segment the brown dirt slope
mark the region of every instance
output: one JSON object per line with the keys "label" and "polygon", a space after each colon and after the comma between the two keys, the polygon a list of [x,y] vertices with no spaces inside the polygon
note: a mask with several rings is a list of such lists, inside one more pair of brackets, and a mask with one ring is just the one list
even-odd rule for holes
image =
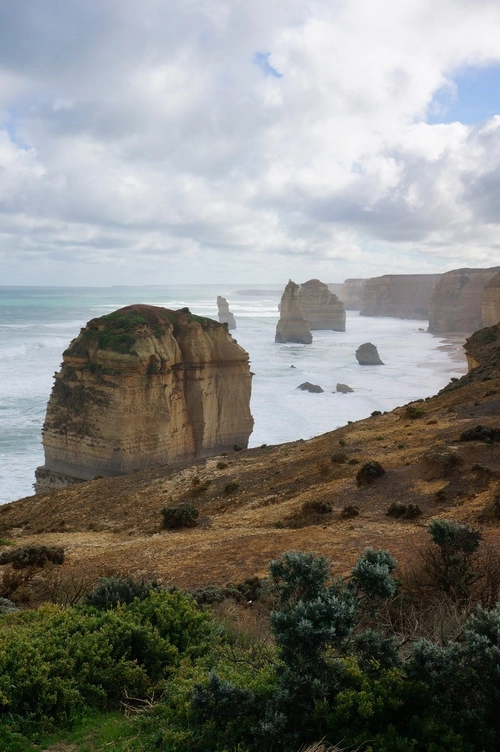
{"label": "brown dirt slope", "polygon": [[[346,572],[367,546],[388,548],[401,562],[410,560],[419,544],[427,540],[426,526],[433,517],[451,518],[482,526],[487,539],[500,542],[500,517],[496,516],[500,501],[500,442],[487,440],[460,441],[463,432],[478,425],[500,429],[500,324],[475,334],[467,342],[466,348],[481,365],[462,378],[453,382],[435,397],[351,424],[310,440],[237,452],[181,466],[92,481],[42,495],[26,498],[0,507],[0,537],[12,540],[16,545],[39,544],[64,546],[67,555],[63,568],[96,574],[115,572],[159,578],[162,582],[192,588],[211,583],[239,582],[247,576],[266,574],[268,562],[288,549],[312,551],[329,556],[338,572]],[[200,511],[199,526],[173,531],[162,529],[162,507],[188,501]],[[356,474],[365,462],[377,460],[386,472],[369,486],[357,487]],[[418,505],[422,513],[416,520],[395,519],[385,513],[392,502]],[[359,516],[344,520],[343,509],[351,504],[359,507]],[[328,502],[332,511],[314,511],[316,502]]]}

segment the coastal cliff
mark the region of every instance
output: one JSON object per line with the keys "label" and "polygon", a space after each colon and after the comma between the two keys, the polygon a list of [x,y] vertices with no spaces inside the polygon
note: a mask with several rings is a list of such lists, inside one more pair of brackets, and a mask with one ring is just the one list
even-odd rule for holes
{"label": "coastal cliff", "polygon": [[484,327],[489,327],[497,324],[500,320],[500,272],[492,277],[485,286],[482,303],[482,322]]}
{"label": "coastal cliff", "polygon": [[361,310],[362,305],[363,291],[366,280],[361,278],[351,278],[345,280],[339,294],[339,298],[343,303],[346,310]]}
{"label": "coastal cliff", "polygon": [[280,306],[280,318],[276,327],[275,342],[280,343],[285,343],[289,342],[307,344],[311,344],[312,340],[311,332],[302,307],[301,290],[299,285],[289,279],[282,296]]}
{"label": "coastal cliff", "polygon": [[312,279],[300,285],[301,302],[304,315],[308,322],[310,330],[315,330],[328,329],[336,331],[345,331],[345,326],[346,318],[344,305],[334,293],[330,291],[329,286],[317,279]]}
{"label": "coastal cliff", "polygon": [[410,274],[406,275],[388,275],[367,279],[364,285],[360,314],[366,316],[388,316],[397,318],[428,319],[429,315],[429,305],[434,288],[442,275],[438,274]]}
{"label": "coastal cliff", "polygon": [[45,464],[36,471],[35,491],[39,492],[99,476],[108,477],[214,454],[233,448],[235,444],[246,448],[253,424],[250,408],[251,377],[247,354],[232,338],[224,325],[189,313],[188,309],[173,311],[155,306],[133,305],[90,321],[64,352],[61,370],[57,373],[47,409],[43,432]]}
{"label": "coastal cliff", "polygon": [[429,308],[429,333],[471,333],[483,327],[483,314],[482,310],[485,287],[500,270],[500,266],[487,269],[479,268],[464,268],[450,271],[442,275],[434,289]]}

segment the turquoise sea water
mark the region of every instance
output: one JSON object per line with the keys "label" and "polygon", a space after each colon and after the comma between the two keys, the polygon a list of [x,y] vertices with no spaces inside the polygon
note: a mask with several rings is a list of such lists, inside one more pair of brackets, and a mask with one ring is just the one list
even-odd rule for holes
{"label": "turquoise sea water", "polygon": [[[217,318],[216,295],[227,297],[238,326],[232,335],[249,352],[253,377],[251,409],[256,423],[249,446],[278,443],[314,436],[370,414],[374,410],[388,410],[412,400],[434,394],[454,376],[460,376],[465,370],[465,359],[457,360],[454,352],[445,348],[445,340],[425,332],[427,323],[422,321],[361,317],[355,312],[348,312],[346,333],[315,331],[312,345],[274,344],[280,294],[274,286],[235,284],[231,285],[89,288],[70,288],[0,287],[0,504],[32,494],[35,468],[43,463],[41,430],[55,372],[59,367],[63,350],[89,320],[131,303],[147,303],[175,309],[188,306],[193,313]],[[354,357],[356,348],[367,340],[377,345],[385,367],[360,367]],[[320,394],[297,391],[296,387],[305,380],[321,385],[325,392]],[[355,391],[343,396],[335,392],[336,382],[348,383]],[[260,295],[241,294],[249,289],[260,289]]]}

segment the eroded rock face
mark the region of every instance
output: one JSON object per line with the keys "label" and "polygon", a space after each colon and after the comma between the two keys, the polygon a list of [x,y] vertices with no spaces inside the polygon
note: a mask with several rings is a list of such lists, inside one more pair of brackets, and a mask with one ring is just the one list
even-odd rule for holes
{"label": "eroded rock face", "polygon": [[482,303],[482,323],[484,327],[494,326],[496,324],[500,321],[500,272],[492,277],[485,286]]}
{"label": "eroded rock face", "polygon": [[280,343],[292,342],[294,343],[311,344],[312,340],[312,336],[308,322],[305,317],[302,306],[300,286],[289,279],[281,299],[280,308],[280,317],[276,329],[275,342]]}
{"label": "eroded rock face", "polygon": [[219,322],[223,324],[227,324],[229,330],[233,330],[237,328],[235,318],[233,314],[229,309],[228,301],[222,296],[217,296],[218,318]]}
{"label": "eroded rock face", "polygon": [[366,316],[388,316],[398,318],[429,319],[429,305],[434,288],[442,275],[438,274],[410,274],[408,275],[384,275],[379,277],[367,279],[364,286],[360,314]]}
{"label": "eroded rock face", "polygon": [[359,347],[356,351],[355,356],[358,361],[359,365],[384,365],[378,353],[376,346],[369,342],[361,345]]}
{"label": "eroded rock face", "polygon": [[344,305],[333,292],[330,291],[329,286],[317,279],[311,279],[300,286],[301,301],[304,315],[308,322],[311,330],[329,329],[336,331],[345,331],[345,324],[346,318]]}
{"label": "eroded rock face", "polygon": [[362,304],[364,287],[366,280],[359,278],[351,278],[345,280],[342,286],[339,296],[340,300],[344,303],[345,310],[361,310]]}
{"label": "eroded rock face", "polygon": [[482,309],[485,287],[500,270],[500,266],[488,269],[466,268],[451,271],[443,274],[434,289],[429,308],[429,333],[472,333],[483,326],[483,316]]}
{"label": "eroded rock face", "polygon": [[235,444],[246,448],[253,424],[250,408],[251,377],[247,353],[232,339],[225,326],[209,319],[191,315],[188,310],[174,311],[153,306],[133,305],[90,321],[64,353],[61,370],[57,373],[48,405],[43,431],[45,465],[37,469],[35,491],[40,492],[81,480],[120,475],[147,468],[215,454],[233,448]]}

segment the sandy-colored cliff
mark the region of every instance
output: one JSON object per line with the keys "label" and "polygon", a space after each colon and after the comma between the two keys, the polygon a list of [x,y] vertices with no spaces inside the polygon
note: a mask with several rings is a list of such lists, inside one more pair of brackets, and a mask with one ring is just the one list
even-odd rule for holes
{"label": "sandy-colored cliff", "polygon": [[397,318],[428,319],[429,315],[429,305],[434,288],[442,275],[438,274],[421,274],[393,275],[389,274],[378,277],[367,279],[364,286],[360,314],[366,316],[388,316]]}
{"label": "sandy-colored cliff", "polygon": [[133,305],[89,322],[64,353],[61,370],[56,374],[43,429],[45,465],[36,470],[36,492],[97,476],[109,477],[147,468],[206,456],[234,448],[235,444],[246,448],[253,424],[250,408],[251,377],[247,354],[232,338],[225,326],[212,320],[192,315],[188,310],[174,311],[153,306]]}
{"label": "sandy-colored cliff", "polygon": [[292,342],[306,344],[311,344],[312,338],[310,328],[303,311],[301,299],[301,287],[290,279],[282,295],[280,306],[280,317],[276,329],[275,342],[280,343]]}
{"label": "sandy-colored cliff", "polygon": [[490,327],[500,322],[500,272],[492,277],[485,286],[482,303],[482,322],[484,327]]}
{"label": "sandy-colored cliff", "polygon": [[330,291],[329,286],[317,279],[311,279],[300,286],[301,299],[304,315],[308,322],[310,330],[315,330],[328,329],[336,331],[345,331],[345,324],[346,318],[344,305],[333,292]]}
{"label": "sandy-colored cliff", "polygon": [[483,326],[483,320],[482,307],[485,288],[489,281],[500,271],[500,267],[486,268],[464,268],[450,271],[442,275],[434,289],[429,308],[429,331],[433,333],[449,333],[453,332],[472,333]]}
{"label": "sandy-colored cliff", "polygon": [[346,310],[361,310],[364,286],[366,281],[365,279],[357,278],[351,278],[345,280],[342,286],[340,294],[338,296],[343,303]]}
{"label": "sandy-colored cliff", "polygon": [[228,300],[221,296],[217,296],[218,315],[218,319],[220,323],[227,324],[229,330],[233,330],[237,328],[235,318],[233,313],[229,309]]}

